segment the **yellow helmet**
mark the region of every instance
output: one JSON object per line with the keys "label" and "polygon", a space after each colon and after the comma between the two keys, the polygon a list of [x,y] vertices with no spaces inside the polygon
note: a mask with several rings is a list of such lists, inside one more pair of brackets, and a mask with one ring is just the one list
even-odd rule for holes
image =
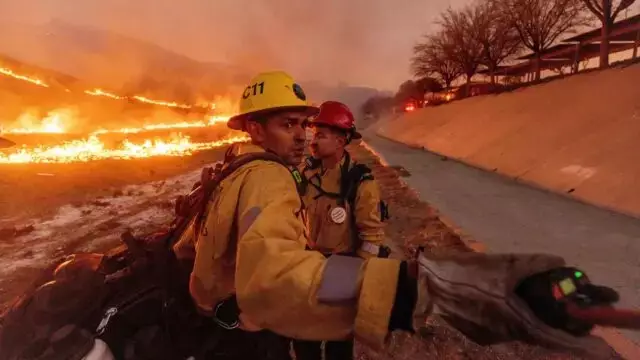
{"label": "yellow helmet", "polygon": [[245,121],[249,115],[254,115],[275,110],[286,110],[306,112],[311,116],[316,115],[320,109],[310,105],[307,101],[305,93],[289,74],[281,71],[274,71],[259,74],[253,78],[249,84],[245,89],[240,100],[240,113],[230,118],[227,124],[229,128],[236,130],[242,130]]}

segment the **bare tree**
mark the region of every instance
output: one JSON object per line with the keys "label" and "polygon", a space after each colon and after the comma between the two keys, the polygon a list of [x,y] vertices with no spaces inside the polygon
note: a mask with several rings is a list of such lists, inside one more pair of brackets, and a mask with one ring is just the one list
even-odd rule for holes
{"label": "bare tree", "polygon": [[565,34],[573,33],[578,26],[590,24],[590,18],[587,14],[585,6],[582,0],[491,0],[493,4],[500,9],[500,16],[507,22],[515,28],[523,45],[535,54],[536,80],[540,80],[541,53],[555,44],[560,37]]}
{"label": "bare tree", "polygon": [[609,39],[614,22],[620,13],[628,8],[635,3],[635,0],[582,0],[588,9],[599,19],[602,24],[601,40],[600,45],[600,68],[605,68],[609,66]]}
{"label": "bare tree", "polygon": [[415,80],[415,84],[418,89],[423,93],[434,92],[440,92],[444,90],[443,86],[439,80],[433,77],[424,77],[419,79]]}
{"label": "bare tree", "polygon": [[446,88],[450,88],[452,83],[462,74],[461,70],[452,60],[447,57],[446,52],[448,46],[445,42],[445,37],[442,31],[438,33],[425,36],[424,41],[414,46],[414,54],[411,60],[411,70],[415,77],[419,78],[433,76],[437,77],[444,83]]}
{"label": "bare tree", "polygon": [[[459,10],[448,9],[442,13],[439,23],[442,27],[442,34],[444,37],[444,50],[445,56],[458,66],[460,70],[466,77],[467,85],[476,73],[482,61],[483,46],[478,42],[474,33],[476,29],[474,10],[473,6],[467,6]],[[466,86],[466,93],[470,86]]]}
{"label": "bare tree", "polygon": [[496,16],[500,9],[492,2],[481,2],[473,8],[471,13],[474,30],[472,33],[475,37],[476,41],[482,46],[481,60],[481,64],[487,67],[489,71],[491,79],[491,83],[495,85],[495,73],[499,66],[507,59],[518,52],[522,46],[519,36],[515,28],[511,23],[503,21],[500,17]]}

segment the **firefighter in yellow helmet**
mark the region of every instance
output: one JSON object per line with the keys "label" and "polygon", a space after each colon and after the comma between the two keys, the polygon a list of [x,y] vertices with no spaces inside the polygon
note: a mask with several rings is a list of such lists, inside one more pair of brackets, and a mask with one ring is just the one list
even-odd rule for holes
{"label": "firefighter in yellow helmet", "polygon": [[[383,222],[387,218],[386,207],[380,197],[380,189],[369,168],[363,164],[358,164],[350,155],[345,147],[353,140],[362,138],[355,128],[355,119],[351,111],[345,104],[335,101],[328,101],[321,104],[319,113],[309,124],[313,131],[313,137],[310,145],[312,156],[306,159],[302,172],[305,181],[304,202],[307,212],[310,233],[309,248],[320,252],[327,257],[337,254],[367,258],[380,256],[386,257],[387,248],[383,246],[384,235]],[[353,338],[345,341],[327,341],[324,347],[325,359],[353,359]],[[307,341],[294,341],[293,346],[298,360],[319,360],[323,358],[321,342]]]}
{"label": "firefighter in yellow helmet", "polygon": [[[518,340],[600,355],[608,347],[585,337],[577,337],[573,322],[549,325],[545,321],[556,318],[560,310],[539,299],[529,291],[554,279],[553,275],[566,269],[562,258],[544,255],[509,255],[453,254],[442,257],[422,256],[411,262],[373,257],[369,259],[338,255],[327,258],[320,252],[305,249],[308,242],[303,209],[295,176],[286,165],[295,166],[300,162],[304,151],[306,120],[318,110],[308,105],[303,91],[290,76],[282,72],[271,72],[258,75],[249,83],[242,94],[240,114],[230,119],[229,127],[246,131],[251,136],[251,143],[236,150],[239,154],[269,152],[283,161],[256,160],[239,167],[219,183],[202,218],[185,234],[195,245],[195,258],[189,289],[196,306],[228,331],[247,335],[243,347],[252,347],[258,339],[250,334],[265,334],[265,330],[294,339],[311,340],[343,340],[353,337],[371,346],[381,346],[392,330],[413,331],[415,320],[419,326],[435,309],[451,324],[472,339],[490,343]],[[578,335],[585,335],[590,327],[586,323]]]}

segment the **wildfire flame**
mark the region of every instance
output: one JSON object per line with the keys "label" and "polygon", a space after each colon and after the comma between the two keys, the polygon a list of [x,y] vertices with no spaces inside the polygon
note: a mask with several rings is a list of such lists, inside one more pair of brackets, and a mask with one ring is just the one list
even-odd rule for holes
{"label": "wildfire flame", "polygon": [[[66,133],[71,126],[74,114],[68,109],[57,109],[48,113],[46,117],[39,121],[36,115],[29,113],[25,113],[18,118],[17,122],[21,126],[5,130],[6,133],[19,134],[27,134]],[[108,133],[137,133],[146,131],[179,129],[184,128],[197,128],[211,126],[221,123],[226,123],[230,116],[217,115],[209,117],[207,120],[189,122],[185,121],[173,123],[168,123],[150,124],[139,127],[112,129],[98,129],[90,133],[90,135],[98,135]]]}
{"label": "wildfire flame", "polygon": [[[126,139],[114,148],[109,148],[99,137],[104,134],[111,133],[129,134],[150,131],[209,127],[228,120],[228,116],[217,115],[200,121],[185,121],[170,123],[149,124],[139,127],[112,129],[97,129],[87,134],[85,139],[68,141],[55,145],[39,145],[32,147],[11,148],[0,152],[0,164],[33,163],[65,163],[109,159],[130,159],[157,156],[183,156],[190,155],[194,152],[218,147],[235,142],[248,140],[243,135],[210,142],[192,142],[189,137],[181,134],[174,135],[169,141],[158,138],[141,140],[139,144]],[[73,127],[74,115],[70,109],[58,109],[48,113],[43,119],[36,114],[26,112],[17,119],[17,126],[3,132],[11,134],[67,134]],[[155,100],[140,95],[136,95],[130,98],[141,102],[168,107],[189,109],[193,106],[175,102]],[[46,83],[39,79],[19,74],[8,68],[0,67],[0,74],[48,88]],[[217,99],[215,103],[201,101],[195,106],[215,110],[219,107],[217,103],[220,100],[224,109],[230,110],[236,106],[226,99]],[[85,95],[100,96],[118,100],[129,98],[96,88],[92,90],[84,90]]]}
{"label": "wildfire flame", "polygon": [[[151,104],[175,108],[192,109],[191,105],[177,103],[177,102],[164,101],[151,99],[140,95],[134,95],[132,98],[141,102]],[[2,74],[17,79],[25,81],[44,87],[50,87],[42,80],[17,73],[10,69],[5,67],[0,67],[0,74]],[[90,90],[85,90],[83,93],[94,96],[101,96],[119,100],[125,99],[125,97],[97,88]],[[208,103],[201,105],[197,105],[205,108],[215,110],[217,106],[213,103]],[[65,89],[66,92],[72,92],[68,89]]]}
{"label": "wildfire flame", "polygon": [[99,129],[91,133],[93,134],[118,133],[123,133],[127,134],[132,133],[137,133],[146,131],[175,129],[184,128],[197,128],[210,126],[228,121],[229,116],[213,116],[206,121],[188,122],[183,122],[167,124],[162,123],[158,124],[152,124],[134,128],[124,128],[108,130],[104,129]]}
{"label": "wildfire flame", "polygon": [[16,79],[27,81],[36,85],[44,87],[49,87],[49,85],[48,85],[41,80],[35,78],[22,75],[16,73],[12,70],[4,67],[0,67],[0,74],[1,74],[12,77]]}
{"label": "wildfire flame", "polygon": [[85,93],[90,95],[97,96],[103,96],[108,97],[114,99],[122,99],[122,97],[105,91],[100,89],[96,89],[98,88],[91,90],[86,90]]}
{"label": "wildfire flame", "polygon": [[236,142],[245,141],[246,137],[240,136],[212,142],[196,143],[191,142],[189,137],[178,135],[169,141],[147,139],[139,145],[124,139],[120,147],[109,150],[97,135],[92,135],[84,140],[75,140],[66,142],[60,145],[46,147],[40,146],[30,149],[23,148],[8,154],[0,153],[0,163],[60,163],[83,162],[108,159],[126,159],[145,158],[155,156],[186,156],[198,151],[219,147]]}
{"label": "wildfire flame", "polygon": [[22,134],[45,133],[66,133],[62,119],[65,115],[63,111],[52,111],[38,124],[36,118],[33,114],[27,113],[21,115],[18,121],[23,127],[9,129],[6,133]]}
{"label": "wildfire flame", "polygon": [[154,100],[141,96],[135,95],[137,96],[133,96],[133,98],[139,101],[152,104],[170,107],[175,107],[179,108],[188,109],[192,107],[189,105],[179,104],[175,102],[170,102]]}
{"label": "wildfire flame", "polygon": [[[214,116],[202,121],[150,124],[139,127],[108,129],[98,129],[88,134],[87,139],[67,141],[59,145],[46,146],[42,145],[29,148],[25,146],[16,150],[0,152],[0,163],[33,163],[37,162],[52,163],[83,162],[110,158],[115,159],[127,159],[157,156],[182,156],[189,155],[196,151],[214,148],[238,141],[244,141],[244,137],[233,137],[224,140],[208,142],[191,142],[188,136],[177,135],[168,141],[160,139],[146,139],[139,143],[135,143],[125,139],[118,148],[110,149],[100,140],[99,136],[104,134],[113,133],[130,134],[158,130],[167,130],[208,127],[227,121],[229,116]],[[74,118],[66,108],[50,112],[40,123],[34,122],[35,115],[27,113],[21,116],[18,121],[21,127],[8,129],[7,134],[23,134],[66,133],[70,125],[64,124]]]}

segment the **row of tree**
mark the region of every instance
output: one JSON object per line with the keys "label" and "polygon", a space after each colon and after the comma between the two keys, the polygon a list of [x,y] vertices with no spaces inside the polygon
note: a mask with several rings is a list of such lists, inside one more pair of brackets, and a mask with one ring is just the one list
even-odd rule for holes
{"label": "row of tree", "polygon": [[450,8],[442,13],[438,21],[439,30],[434,33],[428,34],[414,48],[414,55],[411,62],[412,71],[416,78],[434,77],[441,80],[448,89],[456,79],[463,76],[467,82],[482,68],[487,69],[494,84],[496,71],[502,63],[527,49],[535,55],[536,65],[535,78],[540,80],[540,58],[542,53],[557,43],[561,36],[574,32],[582,27],[594,25],[596,18],[602,25],[602,37],[600,59],[600,67],[607,67],[609,63],[609,37],[613,24],[622,11],[630,7],[636,0],[480,0],[475,3],[456,10]]}

